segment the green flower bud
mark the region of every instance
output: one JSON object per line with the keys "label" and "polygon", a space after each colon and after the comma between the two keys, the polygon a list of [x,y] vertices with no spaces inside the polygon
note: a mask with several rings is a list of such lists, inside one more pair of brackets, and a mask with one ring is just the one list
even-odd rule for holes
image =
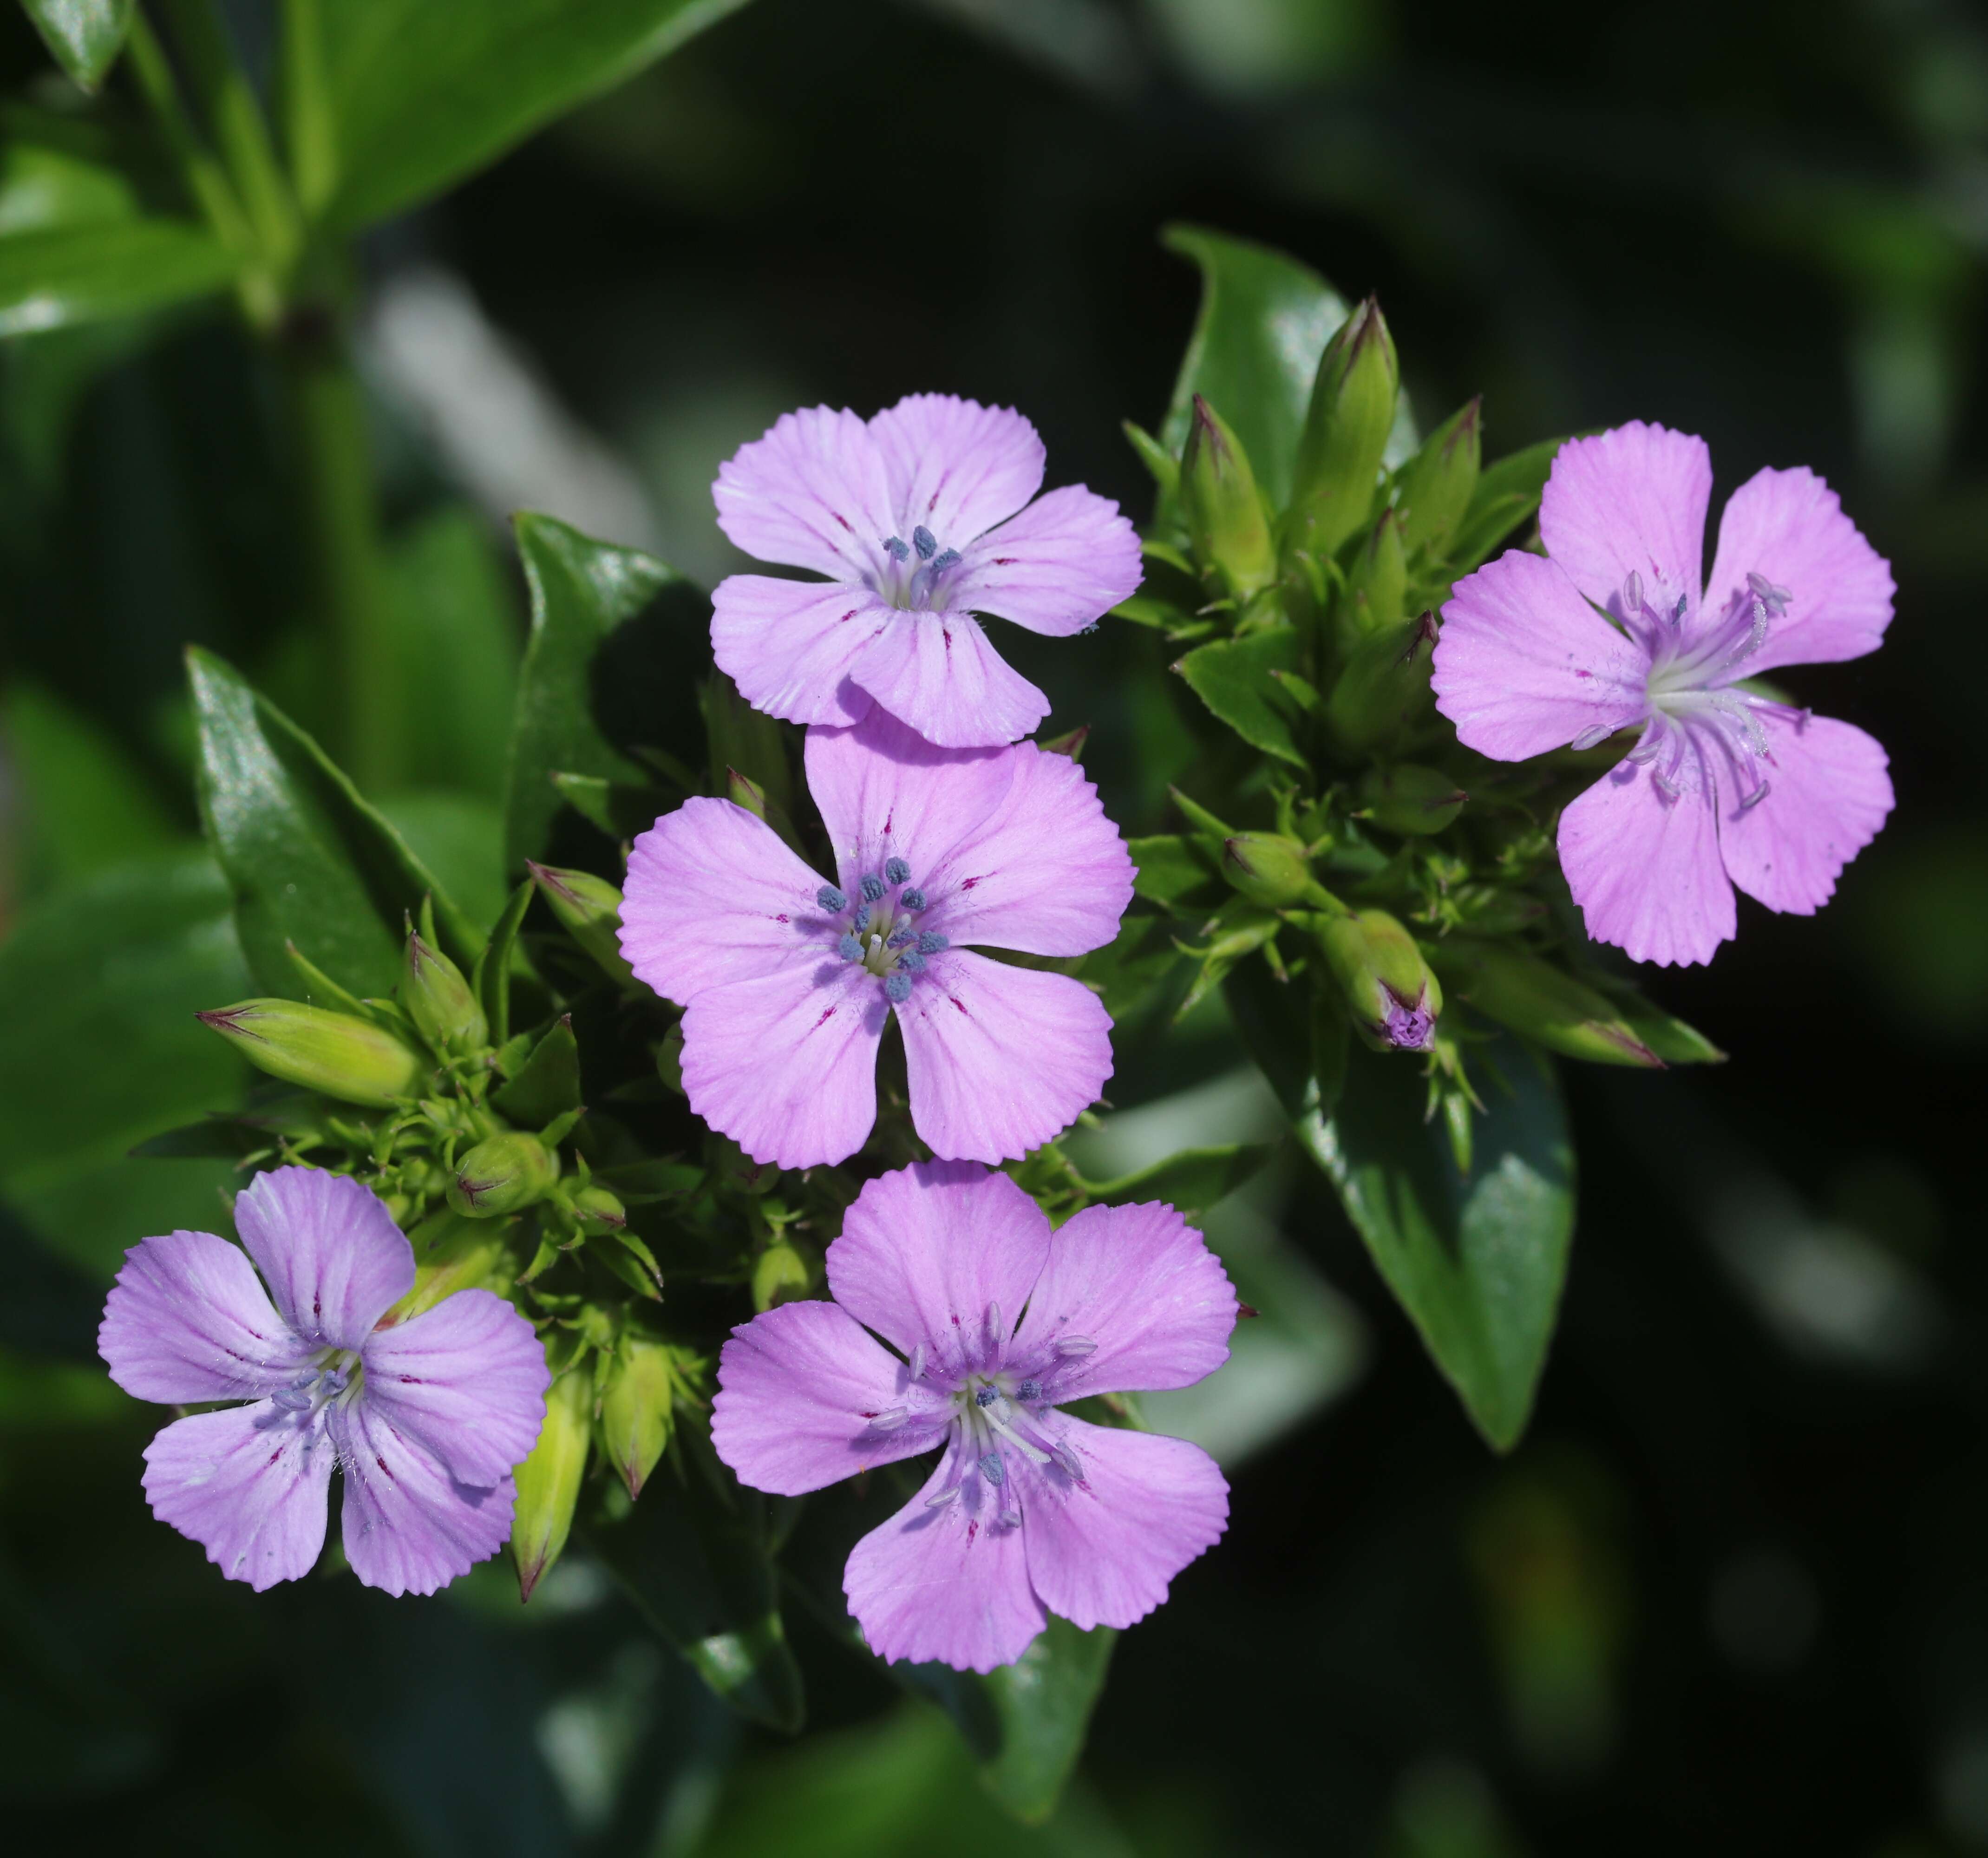
{"label": "green flower bud", "polygon": [[1357,307],[1327,345],[1321,357],[1295,461],[1293,499],[1286,519],[1290,544],[1321,557],[1331,554],[1370,520],[1382,458],[1394,420],[1400,377],[1395,346],[1376,301],[1371,298]]}
{"label": "green flower bud", "polygon": [[1327,719],[1336,740],[1348,754],[1364,754],[1389,742],[1431,704],[1430,673],[1438,629],[1433,614],[1428,614],[1369,636],[1354,650],[1327,700]]}
{"label": "green flower bud", "polygon": [[1340,986],[1354,1029],[1364,1041],[1375,1050],[1428,1051],[1433,1043],[1435,1020],[1442,1009],[1442,993],[1412,936],[1395,918],[1376,909],[1320,917],[1314,924],[1320,948]]}
{"label": "green flower bud", "polygon": [[1271,585],[1276,577],[1276,563],[1269,518],[1242,442],[1198,394],[1193,401],[1193,415],[1182,462],[1180,486],[1182,504],[1199,561],[1215,569],[1225,591],[1240,601]]}
{"label": "green flower bud", "polygon": [[406,943],[404,977],[401,990],[401,1002],[420,1033],[438,1056],[460,1056],[482,1049],[488,1042],[488,1022],[480,1003],[461,971],[450,959],[431,946],[411,927]]}
{"label": "green flower bud", "polygon": [[1454,994],[1487,1017],[1564,1055],[1591,1061],[1647,1068],[1663,1068],[1663,1061],[1638,1036],[1613,1003],[1602,994],[1538,956],[1506,946],[1453,939],[1439,946],[1437,957]]}
{"label": "green flower bud", "polygon": [[382,1318],[384,1324],[406,1321],[428,1310],[460,1290],[481,1288],[505,1294],[515,1280],[516,1264],[503,1228],[482,1220],[465,1218],[451,1209],[434,1213],[408,1235],[417,1266],[414,1288]]}
{"label": "green flower bud", "polygon": [[273,1076],[346,1102],[381,1108],[418,1093],[431,1067],[424,1054],[379,1026],[357,1017],[281,999],[265,998],[198,1014],[195,1017],[229,1040],[258,1068]]}
{"label": "green flower bud", "polygon": [[1400,763],[1388,768],[1371,767],[1359,783],[1359,798],[1376,824],[1388,831],[1407,835],[1425,835],[1440,832],[1454,821],[1469,797],[1450,777],[1436,770],[1411,763]]}
{"label": "green flower bud", "polygon": [[1401,472],[1397,486],[1396,507],[1402,514],[1405,540],[1408,550],[1439,550],[1468,509],[1477,485],[1481,462],[1481,400],[1473,399],[1434,433]]}
{"label": "green flower bud", "polygon": [[480,1142],[459,1160],[455,1176],[447,1190],[448,1203],[458,1213],[471,1219],[488,1219],[516,1211],[543,1200],[559,1178],[558,1156],[533,1135],[513,1130]]}
{"label": "green flower bud", "polygon": [[631,1498],[638,1498],[650,1474],[667,1448],[671,1435],[675,1383],[673,1350],[668,1344],[632,1330],[621,1336],[607,1371],[600,1398],[599,1432],[603,1450],[625,1483]]}
{"label": "green flower bud", "polygon": [[515,1473],[516,1498],[510,1545],[519,1578],[521,1601],[528,1601],[539,1582],[557,1559],[566,1543],[587,1464],[594,1402],[593,1377],[582,1361],[555,1380],[547,1393],[546,1416],[537,1444]]}
{"label": "green flower bud", "polygon": [[570,1202],[573,1212],[586,1225],[615,1229],[626,1226],[626,1208],[619,1197],[606,1187],[590,1184],[573,1193]]}
{"label": "green flower bud", "polygon": [[1398,625],[1405,614],[1407,581],[1407,558],[1401,518],[1394,510],[1384,513],[1351,565],[1345,597],[1340,602],[1338,631],[1343,648],[1350,652],[1366,635]]}
{"label": "green flower bud", "polygon": [[766,1247],[754,1263],[752,1285],[756,1309],[762,1312],[780,1304],[805,1299],[810,1295],[816,1279],[813,1264],[801,1248],[790,1240],[779,1240]]}
{"label": "green flower bud", "polygon": [[1315,888],[1303,847],[1294,840],[1277,834],[1249,831],[1234,834],[1224,841],[1219,865],[1223,875],[1237,892],[1252,902],[1270,909],[1286,908],[1302,901]]}
{"label": "green flower bud", "polygon": [[556,919],[604,971],[628,991],[640,991],[642,987],[620,952],[618,935],[621,893],[615,886],[587,872],[539,865],[528,861],[527,866]]}

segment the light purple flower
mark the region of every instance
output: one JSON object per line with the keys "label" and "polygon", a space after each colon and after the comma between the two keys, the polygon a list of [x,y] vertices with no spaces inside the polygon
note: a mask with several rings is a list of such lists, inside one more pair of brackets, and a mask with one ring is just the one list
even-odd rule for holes
{"label": "light purple flower", "polygon": [[827,584],[744,574],[725,580],[715,593],[712,640],[717,662],[756,707],[793,723],[837,724],[859,722],[877,703],[937,744],[964,747],[1003,744],[1028,734],[1049,711],[1047,699],[996,655],[974,613],[999,615],[1037,633],[1060,637],[1085,630],[1138,587],[1141,577],[1139,539],[1115,504],[1075,486],[1034,499],[1043,478],[1045,450],[1032,424],[1017,412],[944,395],[910,396],[866,422],[853,412],[816,407],[786,415],[722,466],[714,490],[721,529],[737,546],[760,559],[827,575]]}
{"label": "light purple flower", "polygon": [[636,840],[629,864],[620,943],[634,972],[661,994],[684,1004],[682,1078],[694,1110],[761,1163],[796,1168],[841,1160],[860,1148],[875,1122],[875,1061],[893,1011],[904,1041],[911,1115],[918,1135],[940,1156],[991,1161],[1017,1158],[1063,1131],[1095,1098],[1111,1069],[1109,1017],[1094,993],[1070,976],[999,962],[957,945],[978,943],[1039,956],[1075,956],[1111,941],[1132,893],[1130,855],[1077,764],[1030,744],[972,751],[938,749],[880,709],[854,727],[810,729],[805,752],[807,777],[836,857],[834,881],[825,883],[758,817],[729,800],[695,797]]}
{"label": "light purple flower", "polygon": [[1641,734],[1626,760],[1564,809],[1558,835],[1562,868],[1591,936],[1658,964],[1704,963],[1735,931],[1734,885],[1776,911],[1810,915],[1831,897],[1841,868],[1876,834],[1893,804],[1885,750],[1863,731],[1750,691],[1737,682],[1785,665],[1852,659],[1877,648],[1892,614],[1893,578],[1823,480],[1806,469],[1761,470],[1726,505],[1709,583],[1700,577],[1712,472],[1702,439],[1637,422],[1560,448],[1544,492],[1540,522],[1547,557],[1513,550],[1457,584],[1445,614],[1433,671],[1439,706],[1466,745],[1495,760],[1520,760],[1564,746],[1593,747],[1624,729]]}
{"label": "light purple flower", "polygon": [[167,1403],[251,1403],[181,1418],[164,1428],[147,1448],[144,1490],[155,1515],[203,1546],[224,1575],[259,1590],[309,1572],[325,1542],[330,1471],[335,1461],[344,1470],[343,1537],[347,1558],[360,1581],[394,1595],[432,1592],[495,1552],[509,1535],[515,1494],[511,1473],[537,1441],[549,1378],[543,1349],[529,1322],[488,1290],[462,1290],[406,1322],[380,1329],[378,1320],[414,1283],[412,1247],[376,1194],[351,1179],[295,1166],[262,1174],[236,1198],[234,1216],[245,1251],[210,1233],[179,1230],[132,1247],[110,1294],[98,1342],[113,1381],[137,1398]]}
{"label": "light purple flower", "polygon": [[917,1498],[855,1546],[844,1572],[849,1608],[877,1656],[986,1671],[1018,1659],[1054,1613],[1083,1628],[1130,1626],[1162,1602],[1172,1577],[1218,1540],[1227,1522],[1227,1484],[1199,1447],[1172,1437],[1095,1426],[1058,1410],[1089,1394],[1186,1387],[1222,1365],[1239,1306],[1219,1263],[1175,1209],[1161,1203],[1087,1209],[1057,1229],[1014,1181],[975,1166],[934,1162],[897,1170],[867,1185],[826,1257],[833,1301],[786,1304],[735,1329],[722,1352],[712,1430],[716,1451],[749,1486],[796,1495],[941,1446],[943,1453]]}

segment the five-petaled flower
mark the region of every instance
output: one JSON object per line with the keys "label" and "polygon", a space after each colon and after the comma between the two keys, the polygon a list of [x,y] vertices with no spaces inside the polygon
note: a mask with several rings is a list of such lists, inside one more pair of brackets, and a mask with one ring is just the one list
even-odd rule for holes
{"label": "five-petaled flower", "polygon": [[918,1495],[852,1551],[844,1581],[850,1611],[878,1656],[985,1671],[1018,1659],[1054,1613],[1084,1628],[1130,1626],[1162,1602],[1173,1576],[1218,1540],[1227,1522],[1227,1486],[1212,1460],[1188,1441],[1090,1424],[1058,1409],[1090,1393],[1183,1388],[1223,1363],[1239,1306],[1221,1265],[1176,1210],[1161,1203],[1087,1209],[1057,1229],[1011,1179],[968,1164],[920,1163],[871,1181],[851,1208],[826,1261],[833,1301],[789,1303],[737,1328],[722,1352],[712,1433],[717,1452],[749,1486],[795,1495],[942,1445],[943,1453]]}
{"label": "five-petaled flower", "polygon": [[1089,628],[1141,582],[1139,539],[1116,505],[1078,486],[1036,497],[1044,472],[1045,450],[1031,422],[1016,412],[940,394],[908,397],[866,422],[853,412],[816,407],[786,415],[723,465],[713,489],[721,529],[739,547],[759,558],[827,575],[829,584],[740,574],[716,588],[712,634],[715,659],[751,704],[779,718],[803,723],[854,723],[878,704],[933,743],[960,748],[1004,744],[1028,734],[1048,712],[1047,699],[997,656],[973,614],[996,614],[1040,634],[1061,637]]}
{"label": "five-petaled flower", "polygon": [[1893,804],[1884,750],[1861,729],[1789,706],[1739,681],[1785,665],[1853,659],[1878,645],[1893,611],[1892,574],[1821,479],[1807,469],[1762,469],[1726,505],[1709,584],[1700,578],[1712,474],[1708,448],[1701,438],[1637,422],[1560,448],[1546,487],[1539,520],[1547,557],[1513,550],[1459,584],[1446,608],[1433,672],[1439,704],[1465,745],[1496,760],[1518,760],[1564,746],[1590,749],[1625,729],[1640,732],[1625,760],[1564,810],[1558,834],[1561,865],[1592,936],[1658,964],[1704,963],[1735,931],[1734,885],[1776,911],[1809,915],[1831,897],[1840,870],[1878,831]]}
{"label": "five-petaled flower", "polygon": [[344,1470],[343,1541],[348,1562],[361,1582],[394,1594],[432,1592],[498,1550],[509,1534],[515,1495],[512,1473],[537,1440],[549,1379],[543,1348],[526,1320],[488,1290],[462,1290],[402,1324],[375,1326],[415,1281],[413,1250],[377,1195],[351,1179],[296,1166],[262,1174],[236,1198],[235,1222],[247,1254],[213,1234],[180,1230],[131,1247],[109,1297],[98,1343],[113,1381],[136,1397],[163,1403],[249,1402],[176,1420],[147,1447],[144,1488],[155,1515],[203,1546],[225,1575],[259,1590],[310,1572],[323,1545],[333,1463]]}
{"label": "five-petaled flower", "polygon": [[796,1168],[841,1160],[860,1148],[875,1122],[877,1051],[894,1011],[904,1040],[911,1119],[921,1139],[942,1158],[1015,1159],[1061,1132],[1094,1099],[1111,1069],[1109,1017],[1094,992],[1070,976],[999,962],[957,946],[975,943],[1038,956],[1076,956],[1111,941],[1131,897],[1133,868],[1127,848],[1077,764],[1030,744],[973,751],[938,749],[881,711],[854,727],[810,729],[804,752],[807,778],[833,847],[836,877],[825,883],[759,818],[729,800],[694,797],[636,840],[629,864],[620,944],[634,973],[661,994],[684,1004],[682,1078],[693,1109],[760,1162]]}

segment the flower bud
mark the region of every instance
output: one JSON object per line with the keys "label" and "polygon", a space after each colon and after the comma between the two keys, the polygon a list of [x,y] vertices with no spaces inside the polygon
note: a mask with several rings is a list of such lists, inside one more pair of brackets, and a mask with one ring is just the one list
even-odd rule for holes
{"label": "flower bud", "polygon": [[503,1228],[484,1221],[466,1218],[450,1209],[434,1213],[408,1235],[415,1259],[416,1274],[413,1288],[381,1318],[384,1325],[411,1319],[461,1290],[481,1288],[504,1293],[515,1280],[516,1264]]}
{"label": "flower bud", "polygon": [[1346,594],[1339,604],[1338,633],[1343,648],[1350,651],[1368,635],[1398,626],[1405,614],[1407,580],[1407,560],[1401,517],[1392,510],[1384,513],[1356,556],[1348,576]]}
{"label": "flower bud", "polygon": [[401,1002],[420,1034],[439,1056],[460,1056],[482,1048],[488,1042],[487,1018],[471,987],[455,964],[411,928],[407,936]]}
{"label": "flower bud", "polygon": [[1341,989],[1354,1031],[1374,1050],[1428,1051],[1433,1044],[1435,1019],[1442,1007],[1442,993],[1412,936],[1395,918],[1375,909],[1339,915],[1322,915],[1314,927],[1321,950]]}
{"label": "flower bud", "polygon": [[763,821],[766,816],[766,800],[763,788],[735,768],[728,766],[725,770],[725,797]]}
{"label": "flower bud", "polygon": [[1330,555],[1369,521],[1382,459],[1395,417],[1399,377],[1395,345],[1375,300],[1371,298],[1356,309],[1332,338],[1322,356],[1297,450],[1287,529],[1290,543],[1320,557]]}
{"label": "flower bud", "polygon": [[1440,832],[1453,821],[1469,797],[1451,777],[1436,770],[1408,763],[1370,769],[1358,783],[1359,800],[1377,824],[1388,831],[1407,835],[1425,835]]}
{"label": "flower bud", "polygon": [[588,873],[541,865],[528,861],[527,866],[556,918],[601,969],[626,990],[639,992],[642,987],[620,952],[618,936],[622,894],[615,886]]}
{"label": "flower bud", "polygon": [[576,1217],[590,1227],[620,1228],[626,1225],[626,1208],[620,1198],[607,1188],[591,1184],[572,1193],[570,1202]]}
{"label": "flower bud", "polygon": [[754,1263],[752,1287],[756,1309],[762,1312],[783,1303],[806,1299],[813,1288],[815,1273],[810,1259],[793,1241],[783,1239],[766,1246]]}
{"label": "flower bud", "polygon": [[1223,875],[1236,891],[1252,902],[1270,909],[1287,908],[1301,901],[1315,888],[1303,847],[1294,840],[1277,834],[1249,831],[1236,834],[1225,839],[1219,864]]}
{"label": "flower bud", "polygon": [[1440,550],[1468,509],[1476,487],[1481,462],[1481,400],[1473,399],[1433,433],[1399,475],[1395,505],[1402,515],[1405,542],[1408,550]]}
{"label": "flower bud", "polygon": [[1327,719],[1337,742],[1348,753],[1364,754],[1390,741],[1431,702],[1430,674],[1438,627],[1432,614],[1426,614],[1369,636],[1354,650],[1327,700]]}
{"label": "flower bud", "polygon": [[1507,946],[1453,938],[1441,945],[1437,956],[1454,994],[1487,1017],[1557,1053],[1589,1061],[1661,1069],[1664,1062],[1633,1031],[1614,1003],[1600,993],[1538,956]]}
{"label": "flower bud", "polygon": [[627,1486],[631,1498],[639,1498],[646,1481],[666,1449],[671,1436],[674,1389],[674,1352],[667,1343],[631,1329],[618,1342],[600,1398],[599,1432],[603,1449]]}
{"label": "flower bud", "polygon": [[1215,569],[1225,591],[1239,600],[1259,591],[1276,580],[1276,563],[1268,516],[1242,443],[1203,398],[1197,394],[1182,464],[1180,483],[1182,504],[1199,561]]}
{"label": "flower bud", "polygon": [[233,1042],[250,1061],[269,1075],[346,1102],[383,1108],[417,1093],[430,1067],[425,1056],[387,1031],[366,1020],[282,999],[265,997],[195,1014],[197,1018]]}
{"label": "flower bud", "polygon": [[459,1160],[455,1177],[446,1190],[448,1203],[456,1212],[472,1219],[492,1218],[516,1211],[541,1200],[559,1178],[558,1156],[533,1135],[513,1130],[480,1142]]}
{"label": "flower bud", "polygon": [[593,1376],[583,1359],[553,1382],[546,1395],[545,1419],[536,1446],[515,1472],[516,1498],[510,1545],[518,1574],[521,1601],[527,1601],[543,1575],[556,1562],[567,1542],[587,1460],[594,1399]]}

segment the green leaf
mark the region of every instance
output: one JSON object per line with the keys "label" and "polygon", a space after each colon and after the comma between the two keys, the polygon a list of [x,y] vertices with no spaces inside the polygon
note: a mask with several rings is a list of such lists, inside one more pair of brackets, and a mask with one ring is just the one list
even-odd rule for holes
{"label": "green leaf", "polygon": [[1729,1055],[1693,1027],[1655,1004],[1631,983],[1598,973],[1584,972],[1580,977],[1614,1001],[1623,1020],[1639,1041],[1668,1064],[1726,1063]]}
{"label": "green leaf", "polygon": [[528,878],[516,888],[495,925],[473,975],[473,983],[488,1020],[492,1044],[501,1047],[510,1038],[512,966],[518,932],[536,889],[534,881]]}
{"label": "green leaf", "polygon": [[579,1051],[570,1015],[561,1017],[537,1044],[521,1071],[492,1098],[492,1106],[515,1123],[536,1129],[581,1106]]}
{"label": "green leaf", "polygon": [[562,798],[550,780],[555,771],[647,785],[646,770],[611,742],[597,717],[597,658],[610,638],[652,607],[667,589],[708,614],[701,594],[664,564],[640,552],[593,541],[554,518],[525,512],[515,519],[517,542],[531,594],[531,632],[519,683],[511,736],[505,790],[507,870],[516,872],[526,859],[541,856]]}
{"label": "green leaf", "polygon": [[1219,877],[1215,857],[1198,841],[1173,834],[1134,839],[1128,845],[1136,869],[1134,886],[1135,893],[1151,901],[1169,905],[1193,893],[1207,890]]}
{"label": "green leaf", "polygon": [[[1273,509],[1281,509],[1290,497],[1293,460],[1320,357],[1328,340],[1349,314],[1347,304],[1312,269],[1270,248],[1192,226],[1174,225],[1162,234],[1165,245],[1199,265],[1204,279],[1200,310],[1159,436],[1167,451],[1177,459],[1185,447],[1195,394],[1205,397],[1240,439],[1259,484]],[[1174,500],[1162,492],[1160,516],[1171,519]]]}
{"label": "green leaf", "polygon": [[742,5],[742,0],[478,0],[472,6],[435,5],[431,0],[340,0],[323,9],[319,50],[327,126],[315,161],[330,172],[316,186],[330,195],[325,216],[337,228],[350,231],[404,211],[479,169],[577,103],[621,81]]}
{"label": "green leaf", "polygon": [[387,818],[366,801],[311,739],[223,662],[196,647],[187,655],[199,742],[199,797],[208,838],[234,894],[236,923],[252,975],[265,993],[300,998],[299,978],[284,948],[289,940],[340,985],[360,996],[389,994],[401,976],[404,915],[417,912],[431,894],[443,948],[462,966],[472,967],[485,939]]}
{"label": "green leaf", "polygon": [[560,771],[549,777],[560,797],[610,837],[617,840],[631,839],[651,826],[672,805],[671,797],[658,787]]}
{"label": "green leaf", "polygon": [[235,259],[211,235],[192,223],[164,218],[149,218],[0,236],[0,337],[9,337],[151,310],[218,292],[232,283],[238,268]]}
{"label": "green leaf", "polygon": [[1252,746],[1301,770],[1309,766],[1293,736],[1288,712],[1283,709],[1271,672],[1296,672],[1300,668],[1300,641],[1295,628],[1283,628],[1211,642],[1187,653],[1175,666],[1212,712]]}
{"label": "green leaf", "polygon": [[[1425,1119],[1426,1088],[1418,1066],[1398,1054],[1378,1055],[1354,1044],[1337,1079],[1336,1054],[1322,1085],[1305,1031],[1266,971],[1252,963],[1232,975],[1225,989],[1236,1021],[1284,1106],[1302,1145],[1334,1185],[1356,1231],[1482,1434],[1501,1452],[1516,1443],[1529,1418],[1564,1284],[1574,1217],[1574,1160],[1563,1104],[1551,1061],[1509,1034],[1471,1051],[1483,1068],[1486,1113],[1476,1122],[1472,1169],[1460,1174],[1440,1127]],[[1337,1010],[1321,1013],[1317,1050],[1336,1053],[1344,1044]]]}
{"label": "green leaf", "polygon": [[1217,1203],[1251,1178],[1276,1151],[1274,1145],[1241,1143],[1185,1150],[1131,1173],[1101,1183],[1079,1179],[1092,1199],[1120,1203],[1154,1200],[1168,1202],[1184,1213],[1204,1210]]}
{"label": "green leaf", "polygon": [[1537,513],[1554,459],[1565,440],[1556,437],[1503,458],[1482,470],[1469,506],[1445,550],[1446,565],[1459,574],[1479,565],[1496,546]]}
{"label": "green leaf", "polygon": [[[587,1530],[587,1539],[650,1625],[687,1660],[718,1696],[748,1719],[790,1734],[800,1729],[805,1711],[801,1676],[786,1640],[767,1542],[766,1498],[739,1488],[710,1456],[708,1443],[680,1432],[678,1450],[691,1460],[681,1481],[658,1474],[620,1519],[597,1521]],[[731,1487],[721,1495],[717,1479]]]}
{"label": "green leaf", "polygon": [[478,926],[494,920],[509,898],[502,867],[502,819],[495,802],[459,792],[431,791],[397,795],[380,802],[377,811],[402,838],[418,863],[432,874],[441,892],[454,899],[469,922]]}
{"label": "green leaf", "polygon": [[134,0],[23,0],[24,8],[50,51],[67,75],[86,92],[96,90],[122,49],[131,20]]}
{"label": "green leaf", "polygon": [[245,1075],[239,1058],[192,1015],[243,997],[250,984],[230,917],[228,888],[205,850],[191,846],[110,869],[25,912],[0,946],[0,1185],[10,1191],[61,1179],[120,1157],[135,1142],[239,1099]]}

